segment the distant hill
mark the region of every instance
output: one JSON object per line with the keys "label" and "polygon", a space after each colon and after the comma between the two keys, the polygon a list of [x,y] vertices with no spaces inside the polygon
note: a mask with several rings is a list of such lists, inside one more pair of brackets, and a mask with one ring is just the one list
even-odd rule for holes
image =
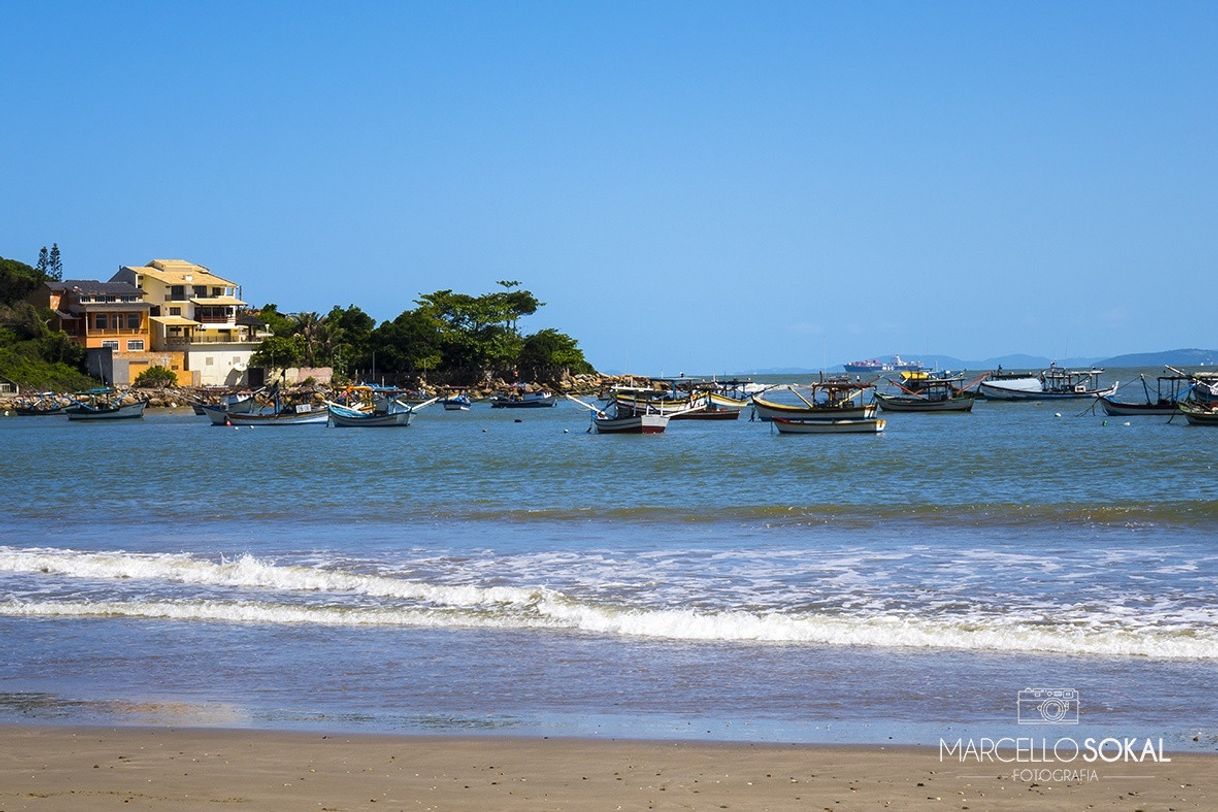
{"label": "distant hill", "polygon": [[1218,366],[1218,350],[1211,350],[1188,348],[1145,353],[1125,354],[1098,361],[1099,365],[1117,367],[1160,367],[1166,365],[1181,367]]}

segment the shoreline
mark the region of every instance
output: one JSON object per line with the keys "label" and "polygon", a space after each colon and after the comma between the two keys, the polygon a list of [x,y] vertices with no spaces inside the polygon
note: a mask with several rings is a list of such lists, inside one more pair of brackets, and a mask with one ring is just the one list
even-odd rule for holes
{"label": "shoreline", "polygon": [[1096,780],[1016,780],[1008,765],[941,763],[935,748],[900,745],[806,745],[654,740],[316,733],[199,728],[0,725],[0,810],[115,809],[214,809],[221,806],[261,810],[448,809],[475,810],[598,809],[857,809],[866,808],[1008,810],[1035,809],[1208,809],[1218,802],[1218,756],[1198,753],[1172,755],[1170,764],[1103,765]]}

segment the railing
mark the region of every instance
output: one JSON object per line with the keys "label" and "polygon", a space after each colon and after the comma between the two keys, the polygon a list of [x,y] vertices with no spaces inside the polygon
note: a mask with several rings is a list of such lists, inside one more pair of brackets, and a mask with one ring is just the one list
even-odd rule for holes
{"label": "railing", "polygon": [[132,328],[109,328],[99,329],[91,326],[86,333],[76,335],[83,336],[87,335],[88,337],[103,336],[129,336],[134,337],[136,336],[147,335],[146,329],[142,328],[130,329]]}
{"label": "railing", "polygon": [[200,344],[259,344],[263,339],[259,337],[248,337],[236,336],[228,338],[207,334],[199,334],[191,338],[171,337],[166,338],[163,343],[166,347],[185,348]]}

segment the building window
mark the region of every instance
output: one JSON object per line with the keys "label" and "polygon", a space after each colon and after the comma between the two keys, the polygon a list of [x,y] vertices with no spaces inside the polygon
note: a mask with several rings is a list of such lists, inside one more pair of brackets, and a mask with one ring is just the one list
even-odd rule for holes
{"label": "building window", "polygon": [[116,340],[105,340],[101,344],[102,348],[108,348],[116,350],[119,349],[119,342]]}
{"label": "building window", "polygon": [[141,324],[141,314],[137,312],[127,314],[127,330],[136,331],[140,330]]}
{"label": "building window", "polygon": [[141,339],[139,340],[128,340],[126,343],[127,351],[143,351],[145,348],[145,341]]}
{"label": "building window", "polygon": [[213,287],[211,296],[217,298],[223,296],[224,292],[223,288]]}
{"label": "building window", "polygon": [[209,356],[205,358],[205,366],[214,366],[214,357]]}
{"label": "building window", "polygon": [[183,300],[185,297],[185,287],[181,285],[176,285],[171,287],[171,299],[177,301]]}
{"label": "building window", "polygon": [[169,307],[169,316],[181,316],[182,307]]}
{"label": "building window", "polygon": [[107,329],[107,316],[104,314],[96,314],[95,319],[95,328],[99,330],[103,330]]}
{"label": "building window", "polygon": [[206,298],[208,291],[207,286],[201,285],[193,286],[194,296],[200,298]]}

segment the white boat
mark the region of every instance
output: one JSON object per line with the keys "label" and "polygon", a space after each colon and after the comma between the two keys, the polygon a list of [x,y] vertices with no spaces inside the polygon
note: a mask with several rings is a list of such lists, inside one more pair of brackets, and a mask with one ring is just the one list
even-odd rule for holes
{"label": "white boat", "polygon": [[1026,401],[1078,399],[1089,399],[1099,397],[1109,397],[1117,391],[1119,382],[1103,388],[1098,381],[1103,369],[1070,370],[1052,366],[1038,376],[1003,379],[988,379],[980,383],[979,391],[985,398],[993,400]]}
{"label": "white boat", "polygon": [[602,413],[593,414],[592,423],[598,433],[638,433],[647,434],[662,433],[666,429],[671,418],[667,415],[652,413],[632,414],[628,416],[612,416]]}
{"label": "white boat", "polygon": [[781,434],[852,434],[863,433],[874,434],[884,431],[886,424],[886,420],[881,418],[830,420],[795,420],[783,418],[775,418],[772,422]]}
{"label": "white boat", "polygon": [[330,417],[327,408],[297,407],[297,410],[286,410],[269,413],[233,413],[217,407],[204,406],[203,410],[215,426],[277,426],[300,425],[325,425]]}

